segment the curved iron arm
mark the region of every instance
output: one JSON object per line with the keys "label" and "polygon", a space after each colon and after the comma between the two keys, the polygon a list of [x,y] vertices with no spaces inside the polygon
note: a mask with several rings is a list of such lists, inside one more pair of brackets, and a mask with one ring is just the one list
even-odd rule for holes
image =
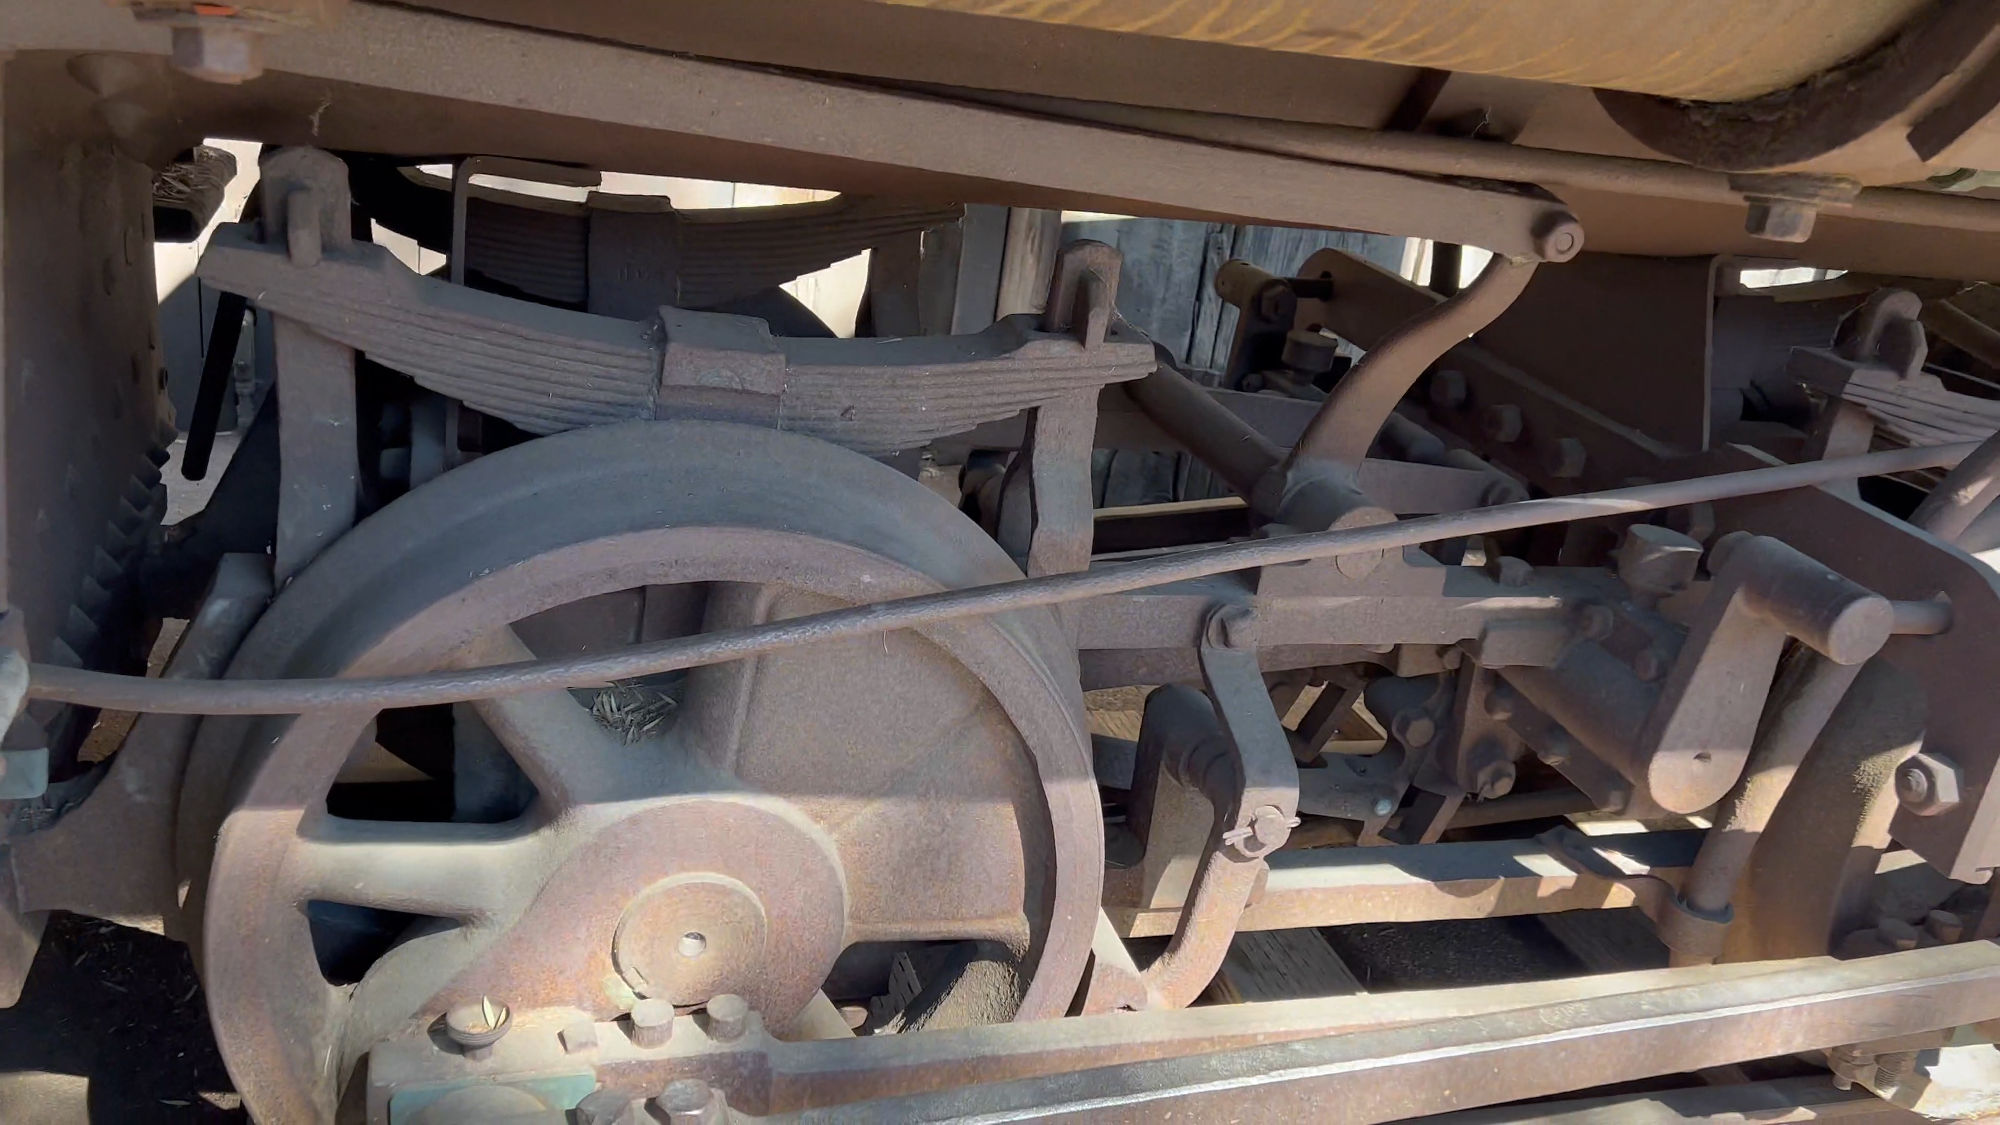
{"label": "curved iron arm", "polygon": [[1451,348],[1492,322],[1512,304],[1533,277],[1538,261],[1494,256],[1474,281],[1461,292],[1393,331],[1340,381],[1309,424],[1283,467],[1288,472],[1309,460],[1358,468],[1391,412],[1427,368]]}

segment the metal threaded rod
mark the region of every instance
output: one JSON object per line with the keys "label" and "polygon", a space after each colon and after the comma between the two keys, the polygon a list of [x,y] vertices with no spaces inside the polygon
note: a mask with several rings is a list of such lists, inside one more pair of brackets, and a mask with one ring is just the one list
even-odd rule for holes
{"label": "metal threaded rod", "polygon": [[1333,530],[1200,548],[1093,569],[894,599],[765,624],[628,647],[604,654],[385,678],[195,681],[138,677],[38,664],[32,666],[28,696],[119,711],[194,714],[289,714],[334,707],[415,707],[559,688],[578,687],[751,657],[818,640],[843,639],[1097,597],[1255,567],[1401,548],[1428,542],[1789,490],[1848,479],[1955,465],[1978,446],[1970,443],[1893,450],[1434,515],[1366,527]]}

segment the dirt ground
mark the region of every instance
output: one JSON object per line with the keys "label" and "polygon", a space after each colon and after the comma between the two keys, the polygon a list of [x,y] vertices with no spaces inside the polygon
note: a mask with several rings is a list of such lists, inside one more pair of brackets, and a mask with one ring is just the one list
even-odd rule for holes
{"label": "dirt ground", "polygon": [[0,1122],[13,1125],[142,1125],[154,1122],[247,1122],[214,1045],[203,1000],[186,947],[162,937],[89,919],[60,915],[51,921],[20,1004],[0,1012]]}

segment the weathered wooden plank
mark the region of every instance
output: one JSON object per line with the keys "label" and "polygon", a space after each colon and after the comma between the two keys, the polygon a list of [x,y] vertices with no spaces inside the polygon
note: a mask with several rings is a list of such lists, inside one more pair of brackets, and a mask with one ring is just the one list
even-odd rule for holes
{"label": "weathered wooden plank", "polygon": [[1253,1002],[1356,994],[1365,991],[1360,981],[1316,929],[1289,930],[1241,933],[1235,937],[1207,997],[1219,1002]]}

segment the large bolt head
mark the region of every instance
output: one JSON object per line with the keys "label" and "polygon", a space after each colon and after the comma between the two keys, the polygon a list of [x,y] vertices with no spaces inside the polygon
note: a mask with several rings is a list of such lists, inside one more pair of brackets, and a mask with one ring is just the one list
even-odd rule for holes
{"label": "large bolt head", "polygon": [[1702,553],[1700,542],[1677,531],[1651,524],[1634,524],[1627,528],[1614,556],[1618,576],[1634,593],[1654,597],[1664,597],[1685,589],[1694,578]]}
{"label": "large bolt head", "polygon": [[666,999],[656,997],[639,1000],[634,1006],[629,1016],[630,1037],[635,1044],[643,1048],[656,1048],[666,1045],[673,1036],[676,1014],[674,1005]]}
{"label": "large bolt head", "polygon": [[172,34],[172,62],[177,69],[201,80],[223,84],[238,84],[261,75],[263,69],[261,58],[261,37],[235,20],[226,18],[209,18],[174,27]]}
{"label": "large bolt head", "polygon": [[1938,815],[1958,805],[1963,797],[1962,771],[1948,757],[1920,750],[1898,769],[1895,779],[1896,796],[1906,810],[1918,816]]}
{"label": "large bolt head", "polygon": [[712,1038],[723,1043],[733,1042],[742,1037],[746,1030],[750,1010],[747,1002],[742,996],[734,994],[723,994],[711,998],[706,1005],[707,1029]]}

